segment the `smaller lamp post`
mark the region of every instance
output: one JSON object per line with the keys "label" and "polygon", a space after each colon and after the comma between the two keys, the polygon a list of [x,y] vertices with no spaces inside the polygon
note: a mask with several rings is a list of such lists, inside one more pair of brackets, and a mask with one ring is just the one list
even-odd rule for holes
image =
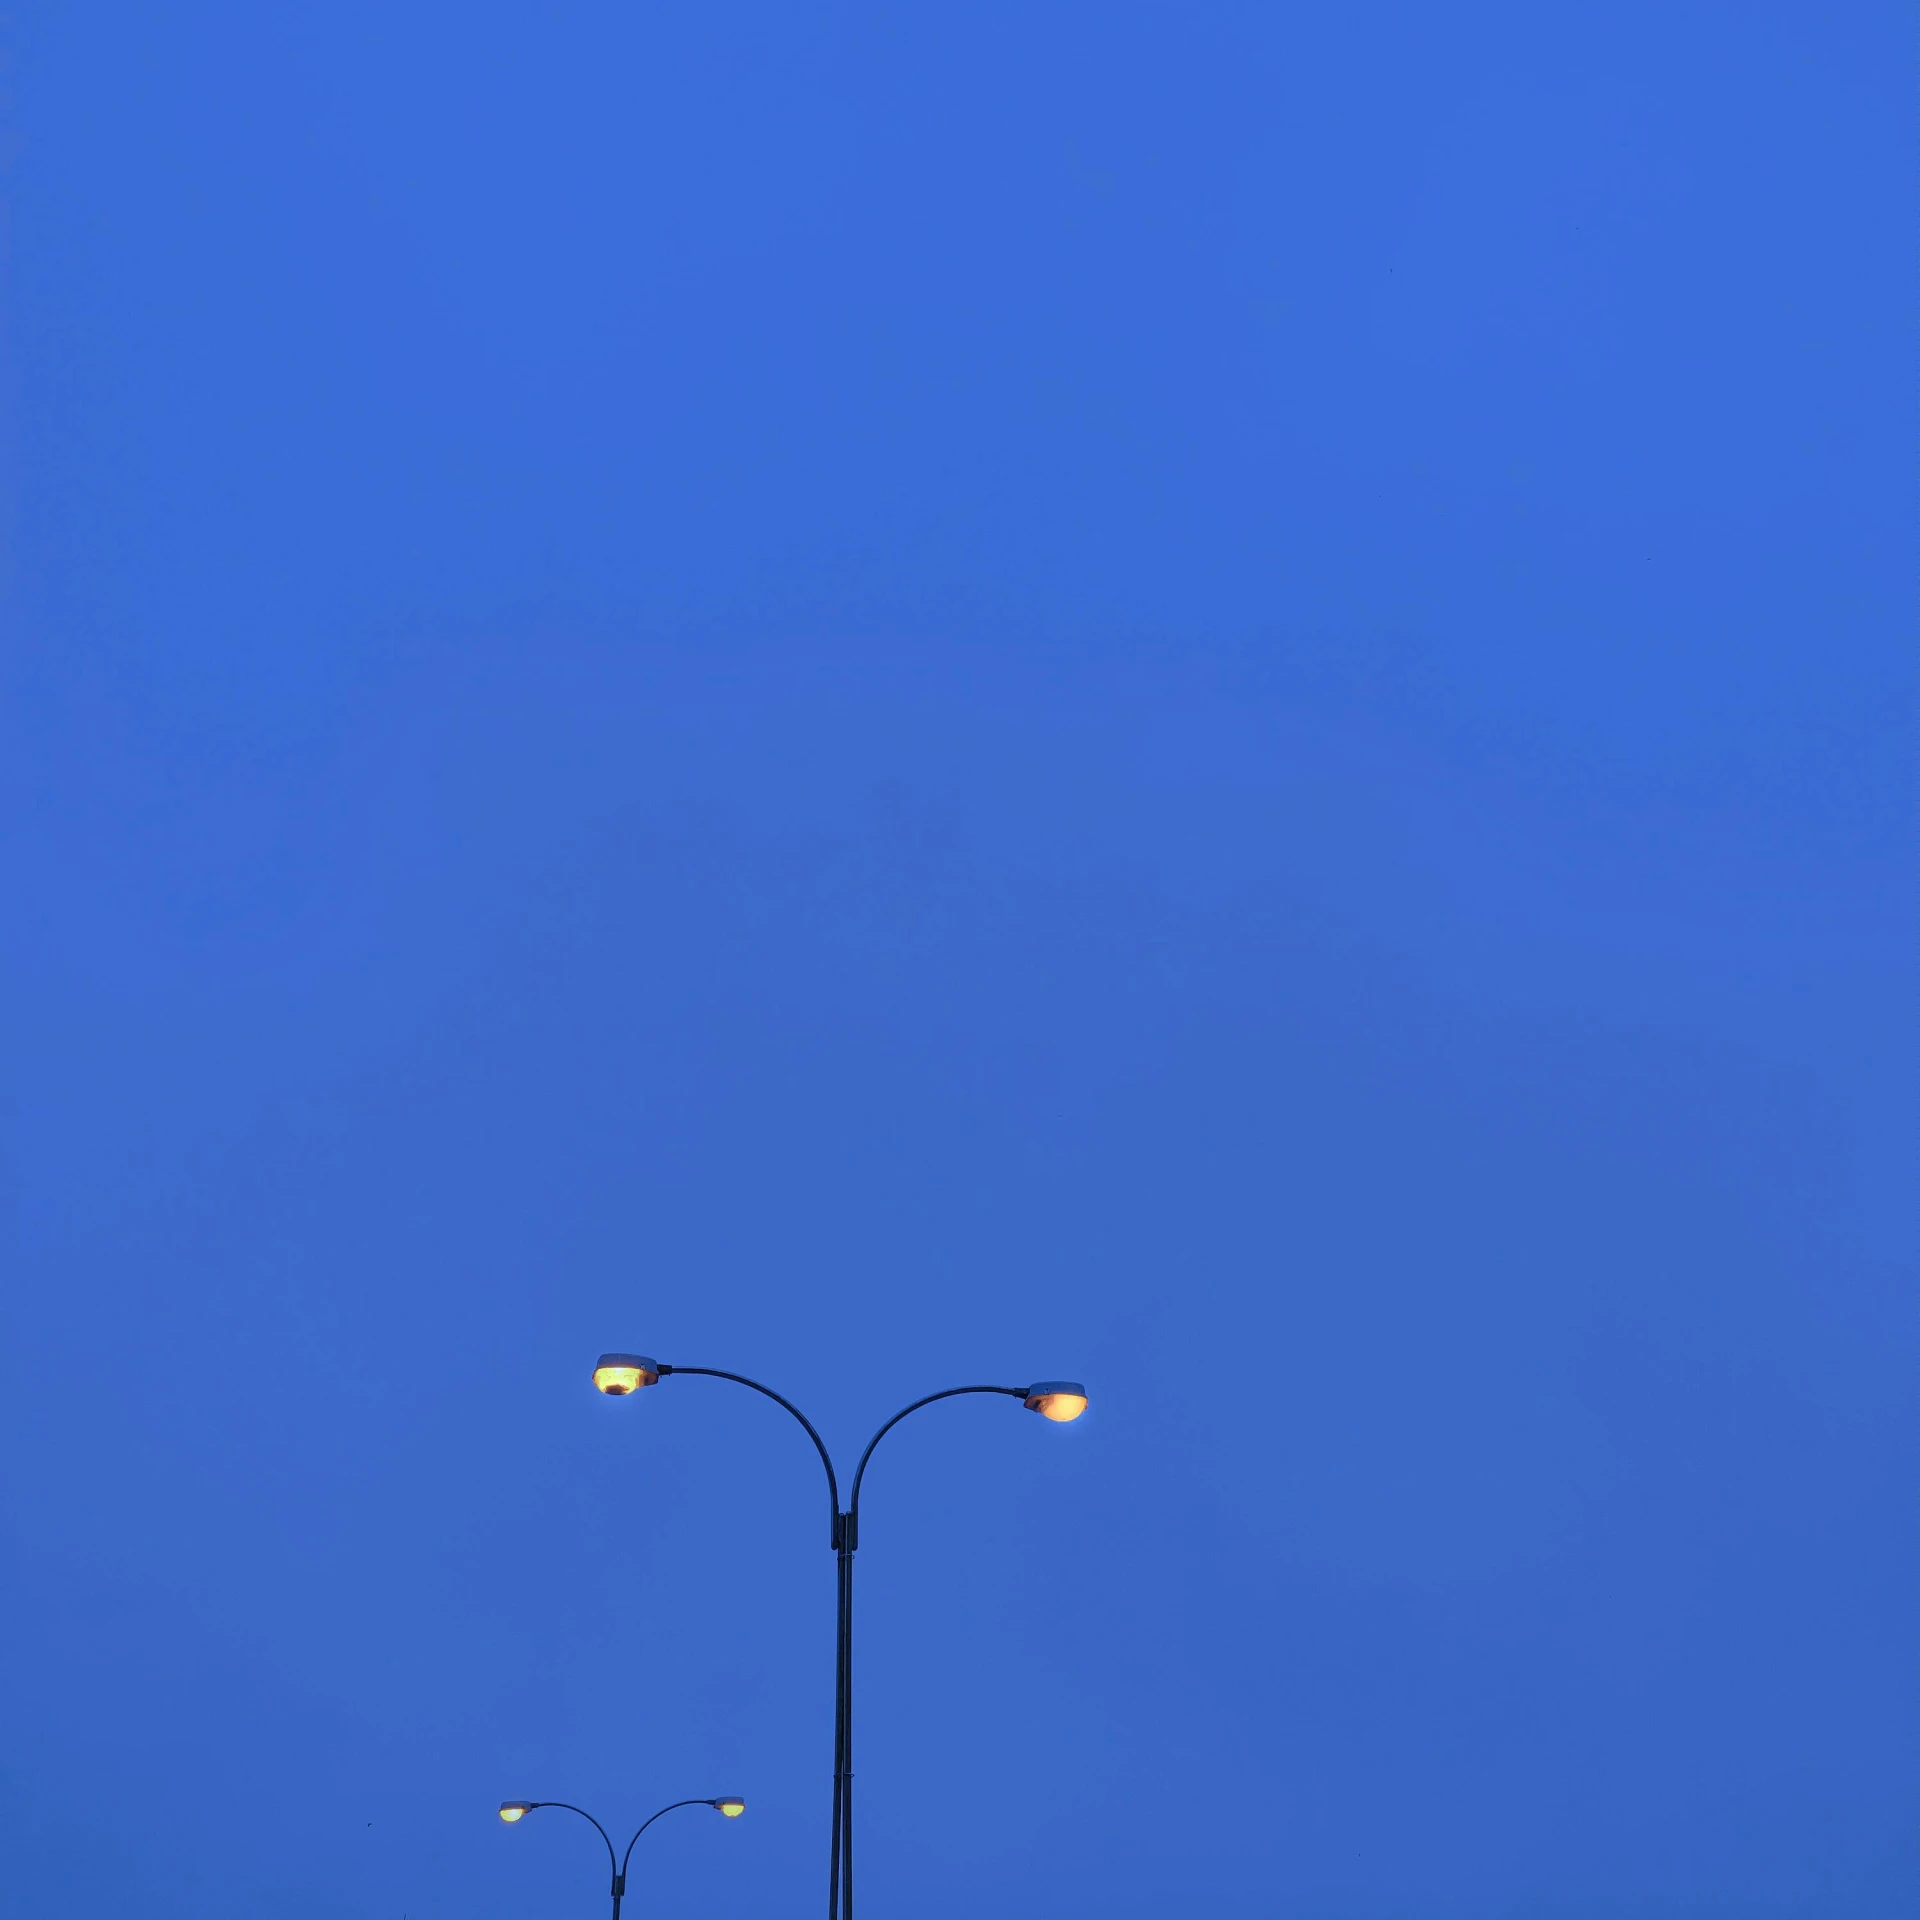
{"label": "smaller lamp post", "polygon": [[532,1811],[545,1807],[558,1807],[575,1812],[595,1826],[607,1848],[611,1872],[612,1920],[619,1920],[622,1902],[626,1889],[627,1866],[634,1846],[641,1834],[665,1813],[684,1806],[704,1805],[716,1810],[729,1819],[736,1818],[745,1811],[745,1801],[735,1794],[712,1799],[691,1799],[673,1803],[661,1809],[641,1824],[627,1844],[625,1852],[616,1859],[613,1842],[602,1825],[584,1810],[567,1803],[519,1801],[503,1801],[498,1810],[500,1819],[507,1824],[516,1824]]}

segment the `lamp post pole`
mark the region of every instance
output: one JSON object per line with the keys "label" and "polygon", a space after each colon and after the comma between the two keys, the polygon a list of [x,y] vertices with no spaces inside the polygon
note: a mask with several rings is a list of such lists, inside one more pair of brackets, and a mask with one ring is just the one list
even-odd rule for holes
{"label": "lamp post pole", "polygon": [[859,1543],[859,1502],[864,1473],[879,1441],[906,1416],[934,1402],[965,1395],[986,1394],[1011,1397],[1054,1422],[1071,1421],[1086,1409],[1087,1397],[1078,1382],[1042,1382],[1028,1387],[962,1386],[928,1395],[900,1410],[876,1431],[859,1458],[846,1504],[842,1507],[838,1477],[830,1453],[812,1423],[791,1401],[763,1384],[739,1374],[716,1369],[658,1363],[639,1355],[607,1354],[595,1368],[594,1383],[602,1392],[622,1396],[673,1374],[713,1377],[740,1383],[778,1404],[796,1419],[811,1439],[827,1476],[830,1501],[830,1544],[836,1556],[837,1583],[835,1661],[833,1806],[829,1880],[829,1920],[853,1920],[852,1620],[854,1559]]}
{"label": "lamp post pole", "polygon": [[570,1803],[517,1801],[503,1802],[499,1809],[499,1817],[508,1824],[515,1824],[529,1812],[547,1807],[556,1807],[575,1812],[595,1827],[607,1849],[611,1875],[612,1920],[620,1920],[621,1905],[626,1891],[627,1866],[637,1839],[662,1815],[683,1806],[708,1805],[732,1819],[744,1811],[745,1802],[737,1796],[724,1796],[717,1799],[687,1799],[664,1806],[641,1824],[627,1844],[624,1854],[616,1857],[613,1842],[602,1825],[592,1815]]}

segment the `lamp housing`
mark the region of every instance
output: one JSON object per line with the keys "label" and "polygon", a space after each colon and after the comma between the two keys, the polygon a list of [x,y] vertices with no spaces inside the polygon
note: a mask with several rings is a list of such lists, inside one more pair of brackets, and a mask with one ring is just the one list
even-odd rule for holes
{"label": "lamp housing", "polygon": [[602,1355],[596,1364],[592,1377],[594,1386],[605,1395],[620,1397],[656,1383],[660,1377],[658,1365],[646,1356],[623,1353],[608,1353]]}
{"label": "lamp housing", "polygon": [[1065,1423],[1076,1419],[1087,1410],[1088,1397],[1082,1383],[1067,1381],[1043,1381],[1030,1386],[1024,1398],[1025,1407],[1056,1423]]}

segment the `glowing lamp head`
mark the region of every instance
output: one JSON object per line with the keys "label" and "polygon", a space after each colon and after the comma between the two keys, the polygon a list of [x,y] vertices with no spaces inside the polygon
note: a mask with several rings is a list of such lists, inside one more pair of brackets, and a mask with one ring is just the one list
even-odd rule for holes
{"label": "glowing lamp head", "polygon": [[1048,1381],[1034,1384],[1027,1390],[1024,1405],[1051,1421],[1063,1424],[1077,1419],[1088,1407],[1088,1398],[1082,1383],[1063,1381]]}
{"label": "glowing lamp head", "polygon": [[512,1824],[517,1822],[533,1809],[534,1803],[519,1801],[509,1801],[501,1804],[499,1808],[499,1818],[505,1823]]}
{"label": "glowing lamp head", "polygon": [[746,1802],[737,1796],[727,1796],[714,1800],[711,1804],[727,1818],[738,1818],[745,1810]]}
{"label": "glowing lamp head", "polygon": [[633,1354],[609,1353],[601,1356],[593,1372],[593,1383],[598,1390],[610,1396],[623,1396],[656,1383],[659,1377],[658,1366],[648,1357]]}

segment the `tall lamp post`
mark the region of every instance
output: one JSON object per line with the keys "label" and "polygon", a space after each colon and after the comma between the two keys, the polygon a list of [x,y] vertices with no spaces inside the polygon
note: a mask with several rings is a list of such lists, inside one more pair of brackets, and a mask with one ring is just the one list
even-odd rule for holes
{"label": "tall lamp post", "polygon": [[509,1825],[518,1823],[527,1813],[546,1807],[557,1807],[577,1813],[596,1828],[607,1848],[611,1872],[612,1920],[618,1920],[626,1888],[627,1865],[638,1838],[663,1814],[685,1806],[705,1806],[715,1809],[728,1818],[736,1818],[745,1811],[745,1802],[737,1796],[725,1796],[715,1799],[692,1799],[671,1803],[644,1821],[629,1841],[624,1853],[616,1859],[613,1841],[593,1815],[568,1803],[520,1801],[504,1801],[499,1808],[499,1818]]}
{"label": "tall lamp post", "polygon": [[595,1386],[608,1396],[626,1396],[676,1374],[721,1378],[748,1387],[783,1407],[806,1430],[824,1467],[829,1485],[831,1522],[830,1543],[836,1555],[838,1579],[836,1618],[834,1776],[828,1920],[853,1920],[852,1605],[854,1556],[858,1546],[860,1493],[866,1467],[879,1441],[906,1416],[935,1402],[964,1395],[987,1394],[1011,1397],[1050,1421],[1064,1423],[1078,1418],[1089,1405],[1085,1389],[1079,1382],[1045,1381],[1025,1387],[963,1386],[931,1394],[904,1407],[877,1430],[859,1458],[845,1507],[841,1504],[839,1480],[831,1457],[815,1427],[794,1404],[768,1387],[745,1376],[721,1370],[659,1363],[643,1355],[613,1353],[602,1355],[592,1374]]}

